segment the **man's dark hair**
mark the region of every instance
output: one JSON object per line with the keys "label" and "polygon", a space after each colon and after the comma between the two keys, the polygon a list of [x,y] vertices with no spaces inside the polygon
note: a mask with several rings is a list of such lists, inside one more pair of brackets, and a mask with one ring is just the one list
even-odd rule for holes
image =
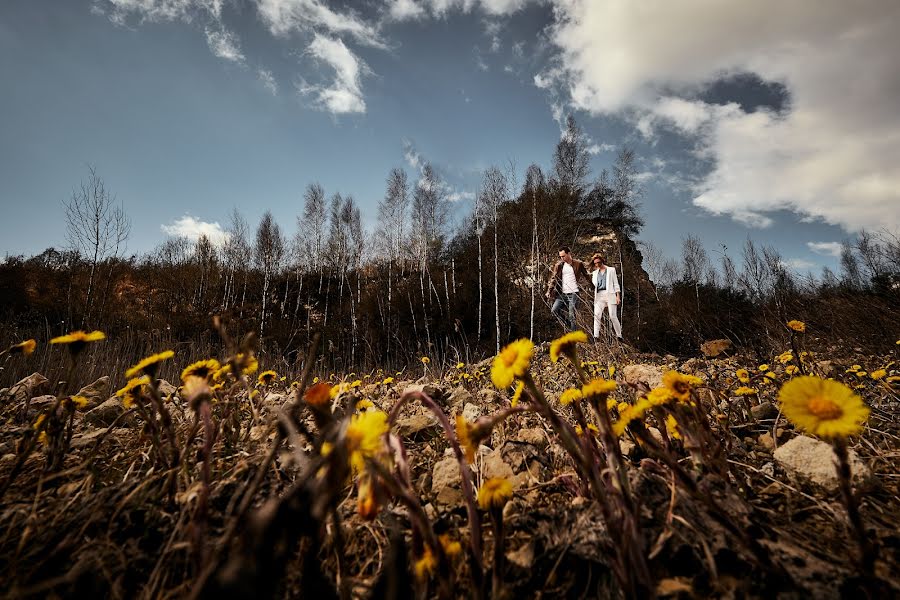
{"label": "man's dark hair", "polygon": [[563,251],[567,253],[570,253],[570,248],[567,246],[560,246],[559,249],[559,251]]}

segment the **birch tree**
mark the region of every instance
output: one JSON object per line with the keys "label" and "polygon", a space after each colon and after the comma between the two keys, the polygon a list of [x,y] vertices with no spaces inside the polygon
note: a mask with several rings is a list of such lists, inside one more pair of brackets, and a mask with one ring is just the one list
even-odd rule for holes
{"label": "birch tree", "polygon": [[262,218],[256,233],[255,248],[255,259],[263,275],[262,305],[260,319],[260,338],[264,336],[266,321],[269,290],[273,277],[277,274],[284,254],[284,240],[280,229],[270,211],[266,211]]}

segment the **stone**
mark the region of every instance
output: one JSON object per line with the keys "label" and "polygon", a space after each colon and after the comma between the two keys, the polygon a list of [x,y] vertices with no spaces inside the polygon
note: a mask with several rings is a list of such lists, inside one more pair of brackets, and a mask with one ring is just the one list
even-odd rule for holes
{"label": "stone", "polygon": [[766,432],[758,436],[757,441],[759,445],[767,450],[772,451],[775,449],[775,441],[770,432]]}
{"label": "stone", "polygon": [[452,411],[457,412],[468,403],[476,402],[474,396],[465,388],[461,386],[457,386],[451,393],[448,399],[448,404]]}
{"label": "stone", "polygon": [[834,374],[836,370],[831,360],[824,360],[816,362],[816,369],[822,377],[828,377]]}
{"label": "stone", "polygon": [[620,440],[620,448],[622,455],[627,456],[631,456],[636,448],[635,443],[629,440]]}
{"label": "stone", "polygon": [[751,413],[756,420],[773,419],[777,417],[779,411],[771,402],[766,400],[755,406],[751,407]]}
{"label": "stone", "polygon": [[110,379],[109,376],[103,376],[92,383],[82,388],[76,395],[87,398],[90,402],[88,406],[95,407],[99,405],[104,399],[108,397],[108,391]]}
{"label": "stone", "polygon": [[31,411],[38,412],[51,407],[55,404],[57,398],[52,395],[43,395],[32,398],[29,404]]}
{"label": "stone", "polygon": [[504,478],[510,480],[515,488],[519,487],[518,482],[515,478],[515,474],[511,466],[504,461],[502,454],[500,450],[496,450],[484,457],[481,469],[482,474],[485,480],[492,478]]}
{"label": "stone", "polygon": [[527,542],[517,550],[505,553],[508,561],[522,569],[530,569],[533,565],[535,556],[534,543],[532,542]]}
{"label": "stone", "polygon": [[444,391],[439,387],[431,383],[416,383],[406,386],[403,393],[417,392],[422,393],[437,401],[444,395]]}
{"label": "stone", "polygon": [[731,341],[727,339],[717,339],[704,342],[700,347],[702,353],[709,358],[714,358],[726,353],[730,350],[733,345]]}
{"label": "stone", "polygon": [[48,379],[39,373],[36,372],[22,379],[7,390],[7,396],[10,397],[12,402],[17,403],[23,402],[45,390],[49,383]]}
{"label": "stone", "polygon": [[168,399],[175,396],[177,392],[177,387],[172,384],[166,380],[162,379],[158,379],[158,385],[159,393],[163,399]]}
{"label": "stone", "polygon": [[413,415],[398,419],[396,423],[398,435],[402,438],[410,438],[419,437],[425,432],[429,430],[435,430],[434,433],[439,427],[439,423],[430,414],[422,413],[418,413]]}
{"label": "stone", "polygon": [[483,389],[478,391],[478,400],[482,405],[486,405],[489,411],[493,411],[497,407],[501,406],[504,402],[500,393],[492,389]]}
{"label": "stone", "polygon": [[73,436],[70,443],[70,447],[73,449],[80,449],[94,444],[97,439],[103,436],[107,430],[106,428],[97,428],[89,431],[80,433]]}
{"label": "stone", "polygon": [[525,428],[518,431],[515,440],[521,442],[530,444],[539,448],[547,447],[548,441],[546,434],[542,428]]}
{"label": "stone", "polygon": [[626,384],[636,388],[645,386],[649,389],[653,389],[661,386],[662,382],[663,373],[661,369],[653,365],[639,363],[625,366],[621,371]]}
{"label": "stone", "polygon": [[681,371],[688,374],[693,373],[698,369],[700,361],[696,358],[692,358],[684,362],[681,366]]}
{"label": "stone", "polygon": [[435,463],[432,472],[432,484],[431,489],[436,501],[440,504],[451,506],[455,506],[461,504],[463,500],[463,495],[461,489],[461,478],[459,469],[460,467],[459,462],[453,457],[446,457]]}
{"label": "stone", "polygon": [[270,392],[266,394],[263,400],[263,404],[273,409],[280,409],[288,398],[286,394],[274,392]]}
{"label": "stone", "polygon": [[466,419],[467,422],[472,423],[480,417],[482,416],[483,412],[482,408],[478,405],[473,403],[467,403],[464,407],[462,412],[462,416]]}
{"label": "stone", "polygon": [[85,413],[83,419],[85,423],[95,426],[108,426],[112,424],[118,416],[124,412],[124,407],[118,397],[113,396],[108,399],[94,408]]}
{"label": "stone", "polygon": [[[831,444],[806,436],[797,436],[775,450],[774,459],[788,474],[792,479],[817,485],[829,492],[836,492],[839,488],[839,483],[836,466],[836,457]],[[853,484],[862,487],[871,483],[873,478],[871,471],[854,450],[848,450]]]}

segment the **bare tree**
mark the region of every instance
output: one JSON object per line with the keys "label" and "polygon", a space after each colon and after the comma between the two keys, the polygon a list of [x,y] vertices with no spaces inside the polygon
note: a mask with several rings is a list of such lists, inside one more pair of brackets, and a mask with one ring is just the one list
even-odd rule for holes
{"label": "bare tree", "polygon": [[500,206],[508,200],[509,188],[506,176],[496,167],[491,167],[483,174],[479,206],[485,213],[486,217],[485,221],[491,224],[493,229],[494,245],[494,294],[496,341],[496,350],[499,354],[500,348],[499,295],[498,256],[498,223]]}
{"label": "bare tree", "polygon": [[556,146],[553,159],[555,179],[558,185],[576,195],[580,195],[590,174],[589,157],[584,136],[573,116],[569,115],[566,121],[566,128]]}
{"label": "bare tree", "polygon": [[279,227],[270,211],[266,211],[262,218],[257,230],[255,244],[255,259],[263,274],[262,306],[260,320],[260,337],[264,336],[269,290],[273,277],[277,274],[284,252],[284,240]]}
{"label": "bare tree", "polygon": [[223,297],[223,304],[226,309],[236,300],[236,286],[237,276],[239,272],[243,275],[243,288],[241,304],[241,317],[243,313],[243,304],[246,298],[248,269],[252,254],[248,239],[249,235],[249,225],[237,209],[233,208],[222,251],[226,274],[225,289]]}
{"label": "bare tree", "polygon": [[89,277],[83,321],[88,321],[93,306],[99,266],[104,262],[117,257],[124,247],[130,231],[131,224],[121,204],[116,205],[114,196],[111,196],[95,167],[88,165],[89,172],[87,181],[82,181],[78,188],[74,190],[69,200],[64,203],[66,218],[66,237],[71,249],[87,259],[89,267]]}

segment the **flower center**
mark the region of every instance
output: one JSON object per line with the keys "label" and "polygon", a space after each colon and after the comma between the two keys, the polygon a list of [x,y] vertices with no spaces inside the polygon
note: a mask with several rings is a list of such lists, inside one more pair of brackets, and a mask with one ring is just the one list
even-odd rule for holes
{"label": "flower center", "polygon": [[843,410],[839,406],[829,399],[819,396],[815,396],[808,401],[808,410],[815,416],[824,420],[832,420],[840,418],[843,414]]}
{"label": "flower center", "polygon": [[518,351],[514,348],[507,348],[501,352],[501,358],[506,367],[512,367],[515,363],[518,356]]}

